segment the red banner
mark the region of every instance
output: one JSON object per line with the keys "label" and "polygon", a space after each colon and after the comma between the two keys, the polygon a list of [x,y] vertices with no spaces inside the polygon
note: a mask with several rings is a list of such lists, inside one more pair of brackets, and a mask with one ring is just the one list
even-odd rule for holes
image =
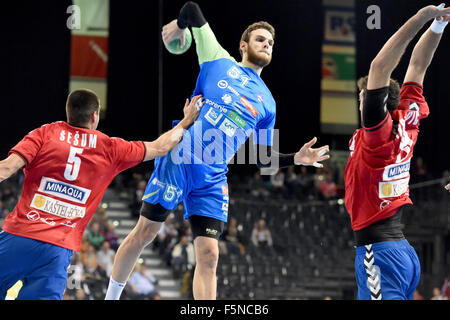
{"label": "red banner", "polygon": [[108,49],[108,37],[92,36],[72,35],[71,60],[71,77],[82,77],[102,79],[106,79],[107,75]]}

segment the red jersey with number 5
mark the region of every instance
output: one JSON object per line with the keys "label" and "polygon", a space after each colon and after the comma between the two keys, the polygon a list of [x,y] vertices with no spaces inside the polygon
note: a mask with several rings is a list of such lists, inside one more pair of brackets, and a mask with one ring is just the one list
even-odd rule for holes
{"label": "red jersey with number 5", "polygon": [[378,221],[392,216],[401,206],[412,203],[409,194],[410,163],[419,132],[419,121],[429,115],[428,105],[422,94],[422,86],[413,82],[408,82],[403,85],[401,89],[399,106],[392,113],[388,113],[382,122],[374,127],[357,129],[349,143],[350,155],[345,171],[345,205],[351,217],[352,230],[358,231]]}
{"label": "red jersey with number 5", "polygon": [[10,152],[18,154],[26,163],[24,170],[25,177],[21,196],[15,208],[6,218],[2,229],[9,233],[50,243],[69,249],[79,251],[83,233],[88,223],[98,207],[108,186],[115,176],[122,171],[138,164],[144,160],[146,153],[146,147],[142,141],[126,141],[120,138],[111,138],[99,131],[71,126],[64,121],[44,125],[32,131],[21,140]]}

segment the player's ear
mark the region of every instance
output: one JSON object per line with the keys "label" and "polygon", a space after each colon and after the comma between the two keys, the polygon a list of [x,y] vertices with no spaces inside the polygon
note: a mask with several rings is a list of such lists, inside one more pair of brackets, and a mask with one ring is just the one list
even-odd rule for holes
{"label": "player's ear", "polygon": [[240,45],[239,47],[243,55],[247,50],[248,43],[244,41],[242,41],[241,40]]}
{"label": "player's ear", "polygon": [[91,115],[89,123],[90,121],[90,124],[96,124],[97,122],[97,120],[99,116],[99,111],[97,110],[98,111],[94,111]]}

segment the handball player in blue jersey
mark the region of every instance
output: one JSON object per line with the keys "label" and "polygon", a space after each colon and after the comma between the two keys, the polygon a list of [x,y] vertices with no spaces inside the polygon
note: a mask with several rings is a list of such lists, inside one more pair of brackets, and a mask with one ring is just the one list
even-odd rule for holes
{"label": "handball player in blue jersey", "polygon": [[228,216],[228,204],[227,165],[245,141],[253,134],[253,141],[263,150],[270,160],[265,163],[258,158],[258,167],[280,168],[295,165],[307,165],[322,166],[319,162],[329,158],[327,146],[312,148],[316,141],[316,137],[305,144],[297,153],[281,154],[272,149],[273,135],[276,113],[276,105],[271,93],[260,76],[262,69],[271,62],[275,31],[269,23],[263,21],[252,24],[243,32],[239,47],[243,62],[238,62],[225,50],[221,47],[197,4],[193,2],[187,2],[182,8],[177,19],[164,26],[162,32],[163,42],[167,44],[176,39],[180,39],[182,47],[187,27],[191,27],[200,66],[200,72],[193,95],[202,94],[204,99],[198,119],[190,129],[185,132],[182,140],[172,152],[164,157],[158,158],[143,197],[143,203],[137,225],[122,243],[117,252],[108,290],[105,299],[119,299],[122,290],[143,248],[153,241],[162,224],[168,216],[168,210],[175,209],[180,201],[184,203],[184,218],[189,220],[192,228],[196,258],[196,263],[193,281],[193,294],[195,299],[216,299],[216,271],[218,260],[218,239],[222,232]]}

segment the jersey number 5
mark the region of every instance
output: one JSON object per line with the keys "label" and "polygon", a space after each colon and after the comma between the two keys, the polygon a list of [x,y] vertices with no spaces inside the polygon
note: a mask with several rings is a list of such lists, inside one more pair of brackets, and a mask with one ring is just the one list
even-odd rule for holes
{"label": "jersey number 5", "polygon": [[69,180],[67,181],[72,181],[76,180],[78,176],[81,163],[81,159],[76,155],[83,153],[83,149],[70,146],[70,151],[65,170],[64,175],[65,179]]}

